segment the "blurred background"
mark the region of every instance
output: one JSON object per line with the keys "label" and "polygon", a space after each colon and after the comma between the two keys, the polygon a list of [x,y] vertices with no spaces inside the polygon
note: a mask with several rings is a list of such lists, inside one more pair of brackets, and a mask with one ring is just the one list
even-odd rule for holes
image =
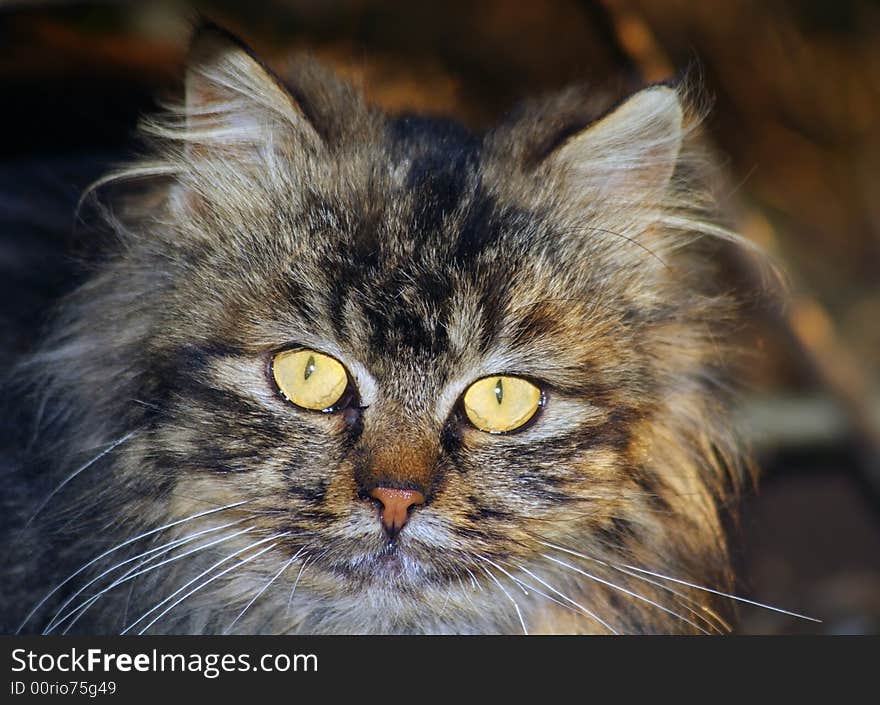
{"label": "blurred background", "polygon": [[29,346],[52,301],[77,281],[72,255],[78,248],[72,213],[81,188],[140,146],[133,133],[138,117],[179,86],[181,64],[193,18],[200,12],[240,35],[277,70],[292,53],[308,49],[363,88],[369,100],[391,111],[419,110],[456,116],[477,130],[488,126],[520,99],[582,80],[616,93],[687,72],[712,104],[704,132],[725,170],[722,204],[737,230],[766,250],[788,278],[788,292],[782,293],[754,260],[733,250],[724,252],[731,286],[750,294],[750,326],[741,333],[748,360],[741,373],[745,393],[740,418],[761,469],[761,483],[743,504],[736,550],[743,596],[823,619],[818,625],[754,607],[741,609],[743,633],[880,633],[880,4],[875,0],[738,0],[711,2],[664,0],[566,0],[417,3],[403,0],[326,0],[83,2],[0,0],[0,267],[4,281],[0,317],[3,365]]}

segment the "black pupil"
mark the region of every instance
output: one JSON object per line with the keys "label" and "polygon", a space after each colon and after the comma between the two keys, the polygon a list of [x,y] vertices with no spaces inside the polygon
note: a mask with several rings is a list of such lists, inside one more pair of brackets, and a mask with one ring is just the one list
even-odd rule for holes
{"label": "black pupil", "polygon": [[307,363],[305,367],[304,376],[304,380],[308,380],[309,378],[314,372],[316,368],[316,364],[313,356],[309,356]]}
{"label": "black pupil", "polygon": [[503,391],[502,380],[498,379],[496,383],[495,389],[495,393],[498,404],[501,405],[503,397]]}

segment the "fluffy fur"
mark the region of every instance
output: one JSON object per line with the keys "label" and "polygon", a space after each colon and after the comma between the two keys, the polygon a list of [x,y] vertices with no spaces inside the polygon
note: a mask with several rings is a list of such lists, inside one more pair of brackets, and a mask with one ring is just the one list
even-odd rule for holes
{"label": "fluffy fur", "polygon": [[[34,500],[19,515],[11,544],[21,550],[4,576],[6,628],[49,632],[614,633],[718,632],[728,630],[729,601],[656,574],[724,591],[732,582],[719,509],[734,499],[739,476],[723,391],[724,335],[734,317],[731,302],[717,292],[701,235],[729,237],[713,223],[690,134],[696,121],[681,90],[653,85],[612,107],[580,88],[525,105],[499,128],[480,137],[449,121],[415,116],[387,117],[366,106],[359,95],[313,64],[297,64],[283,84],[237,43],[209,27],[194,39],[184,103],[144,126],[154,140],[152,156],[103,180],[132,186],[113,208],[118,241],[86,283],[64,302],[46,342],[25,366],[41,404],[43,449],[18,476]],[[297,409],[279,395],[266,371],[273,352],[296,344],[328,353],[346,364],[360,401],[344,413],[324,414]],[[459,406],[464,389],[479,377],[504,372],[538,381],[548,400],[536,422],[516,434],[490,435],[470,427]],[[427,497],[394,543],[388,542],[365,490],[380,484],[423,488]]]}

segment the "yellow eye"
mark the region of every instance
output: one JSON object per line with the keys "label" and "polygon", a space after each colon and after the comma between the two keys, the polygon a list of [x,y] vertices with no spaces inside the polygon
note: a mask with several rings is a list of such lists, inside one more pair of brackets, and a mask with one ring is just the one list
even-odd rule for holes
{"label": "yellow eye", "polygon": [[464,409],[470,421],[480,430],[492,433],[500,433],[514,430],[522,426],[532,418],[542,403],[542,392],[537,386],[522,378],[507,376],[494,376],[479,380],[470,386],[464,394]]}
{"label": "yellow eye", "polygon": [[311,350],[282,351],[273,358],[272,369],[275,382],[284,396],[293,403],[306,409],[322,411],[329,409],[339,402],[348,385],[348,376],[342,364],[329,356]]}

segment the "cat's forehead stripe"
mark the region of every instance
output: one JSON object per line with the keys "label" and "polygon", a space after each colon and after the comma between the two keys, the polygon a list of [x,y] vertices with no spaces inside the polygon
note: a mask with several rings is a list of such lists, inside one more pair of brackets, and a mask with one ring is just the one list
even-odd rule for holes
{"label": "cat's forehead stripe", "polygon": [[406,164],[406,175],[404,187],[413,195],[409,227],[414,238],[434,232],[443,226],[444,219],[450,216],[466,199],[473,186],[479,159],[480,143],[477,138],[452,121],[435,118],[418,118],[409,116],[390,121],[388,133],[392,141],[389,150],[392,161]]}

